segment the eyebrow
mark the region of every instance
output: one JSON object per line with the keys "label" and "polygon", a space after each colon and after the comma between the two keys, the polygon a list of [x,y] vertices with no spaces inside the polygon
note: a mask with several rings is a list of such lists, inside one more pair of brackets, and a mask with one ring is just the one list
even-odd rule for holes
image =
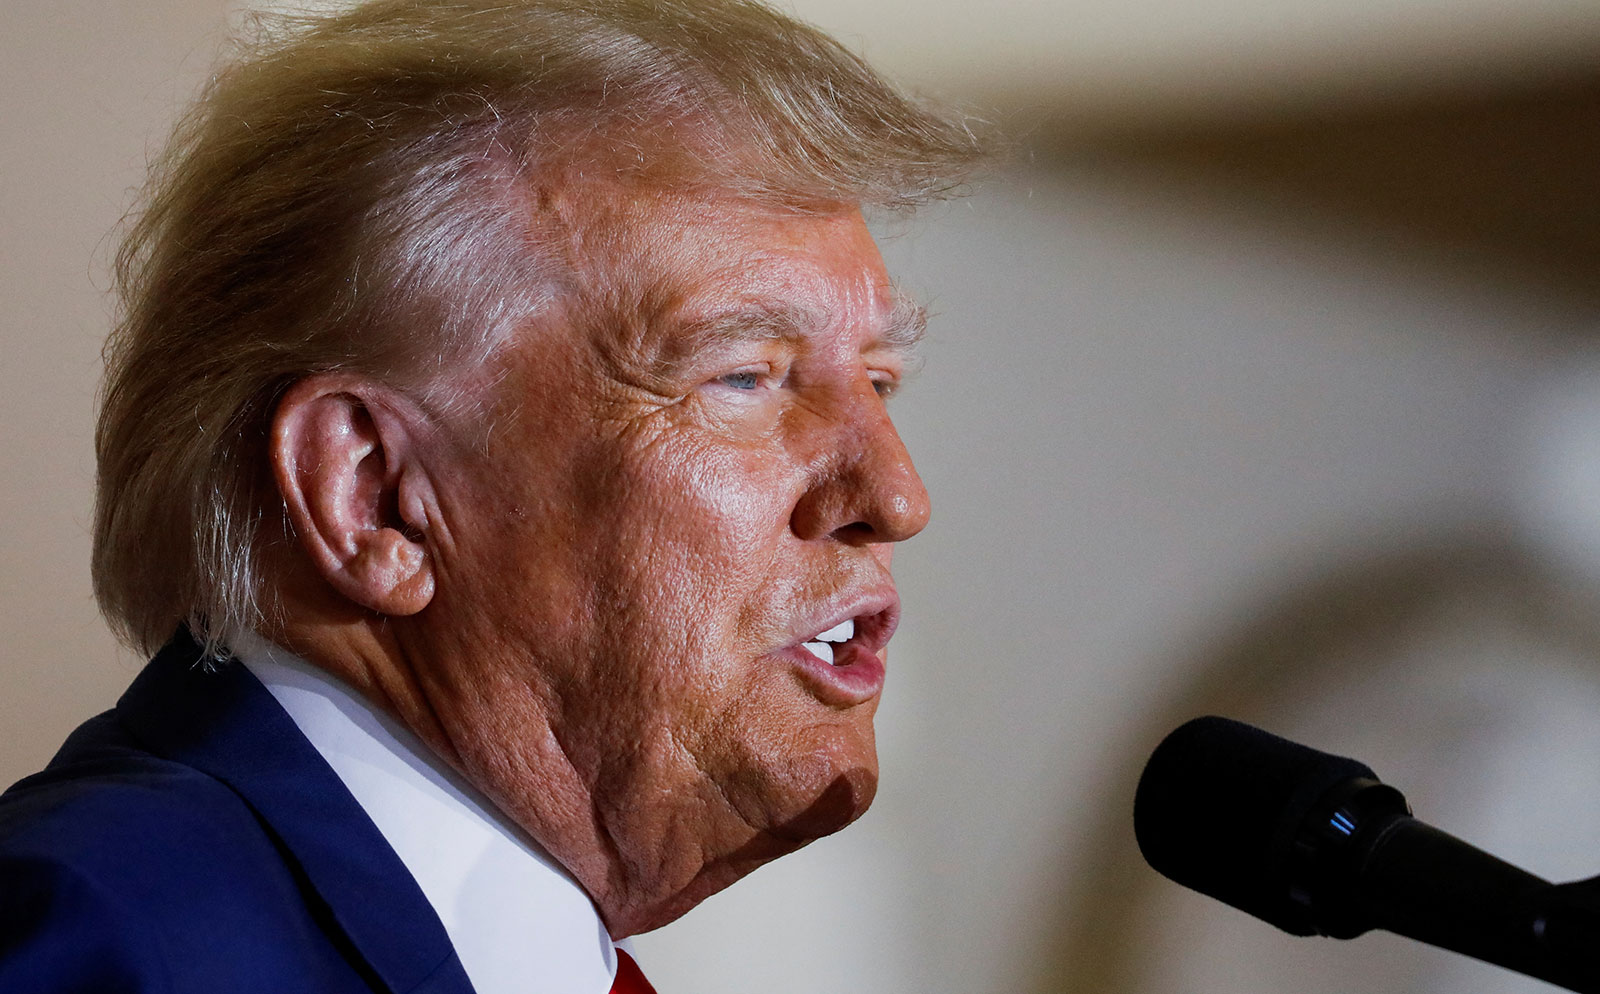
{"label": "eyebrow", "polygon": [[927,309],[913,297],[896,285],[891,285],[892,308],[887,329],[882,340],[899,352],[911,357],[925,336],[928,318]]}
{"label": "eyebrow", "polygon": [[[697,354],[704,349],[729,342],[795,341],[821,331],[828,323],[826,315],[814,309],[779,302],[758,304],[722,312],[684,326],[672,344],[676,358]],[[872,345],[883,344],[910,359],[924,336],[927,323],[927,310],[898,286],[890,285],[891,309],[884,330],[873,340]]]}

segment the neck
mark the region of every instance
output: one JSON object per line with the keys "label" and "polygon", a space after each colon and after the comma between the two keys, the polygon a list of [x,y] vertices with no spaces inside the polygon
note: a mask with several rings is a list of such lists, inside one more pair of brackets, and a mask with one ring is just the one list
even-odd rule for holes
{"label": "neck", "polygon": [[799,843],[753,831],[741,819],[726,817],[725,800],[708,789],[706,796],[665,798],[657,804],[616,804],[613,795],[633,790],[632,780],[613,771],[589,769],[562,743],[559,696],[539,682],[537,672],[508,673],[506,667],[474,667],[490,654],[443,638],[428,628],[425,617],[389,618],[296,610],[287,623],[263,635],[340,680],[419,738],[430,750],[476,788],[577,880],[589,895],[613,939],[661,927],[767,861],[793,850]]}
{"label": "neck", "polygon": [[466,674],[439,670],[438,661],[463,657],[428,638],[426,628],[415,619],[344,615],[316,610],[296,610],[290,620],[263,635],[341,681],[417,737],[433,753],[476,788],[579,881],[594,902],[609,932],[617,939],[641,931],[641,919],[621,882],[615,847],[595,816],[588,788],[560,744],[538,695],[526,687],[503,687],[496,693]]}

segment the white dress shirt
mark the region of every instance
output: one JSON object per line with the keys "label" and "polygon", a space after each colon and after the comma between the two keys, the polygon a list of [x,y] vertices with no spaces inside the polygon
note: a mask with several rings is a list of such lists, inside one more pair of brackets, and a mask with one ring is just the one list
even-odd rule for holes
{"label": "white dress shirt", "polygon": [[254,635],[229,639],[234,654],[262,682],[347,787],[412,874],[441,921],[477,994],[608,994],[616,968],[615,947],[588,896],[559,865],[411,733],[325,671]]}

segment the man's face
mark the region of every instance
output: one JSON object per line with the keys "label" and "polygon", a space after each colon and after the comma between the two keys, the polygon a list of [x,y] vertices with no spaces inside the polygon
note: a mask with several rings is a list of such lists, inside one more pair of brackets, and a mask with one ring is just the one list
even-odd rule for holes
{"label": "man's face", "polygon": [[[872,724],[899,606],[889,571],[892,543],[915,535],[928,520],[928,498],[885,409],[918,328],[913,310],[899,306],[860,214],[781,215],[717,201],[617,197],[583,204],[585,224],[571,205],[552,206],[587,286],[562,314],[529,331],[507,358],[485,448],[442,485],[441,503],[451,530],[431,611],[451,620],[448,669],[432,673],[436,709],[470,773],[538,835],[551,834],[549,809],[566,806],[616,853],[603,882],[579,855],[557,852],[592,893],[613,891],[628,878],[679,878],[675,914],[759,863],[843,826],[866,810],[878,775]],[[537,783],[547,796],[520,798]]]}

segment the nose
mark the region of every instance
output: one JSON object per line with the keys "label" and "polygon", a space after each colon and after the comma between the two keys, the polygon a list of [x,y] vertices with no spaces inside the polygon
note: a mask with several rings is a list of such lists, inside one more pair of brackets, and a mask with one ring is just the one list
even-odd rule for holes
{"label": "nose", "polygon": [[791,516],[791,531],[803,541],[832,537],[852,545],[899,542],[914,536],[926,526],[931,510],[928,494],[896,429],[890,420],[882,400],[869,384],[852,396],[852,402],[811,426],[822,438],[811,463],[811,477]]}

